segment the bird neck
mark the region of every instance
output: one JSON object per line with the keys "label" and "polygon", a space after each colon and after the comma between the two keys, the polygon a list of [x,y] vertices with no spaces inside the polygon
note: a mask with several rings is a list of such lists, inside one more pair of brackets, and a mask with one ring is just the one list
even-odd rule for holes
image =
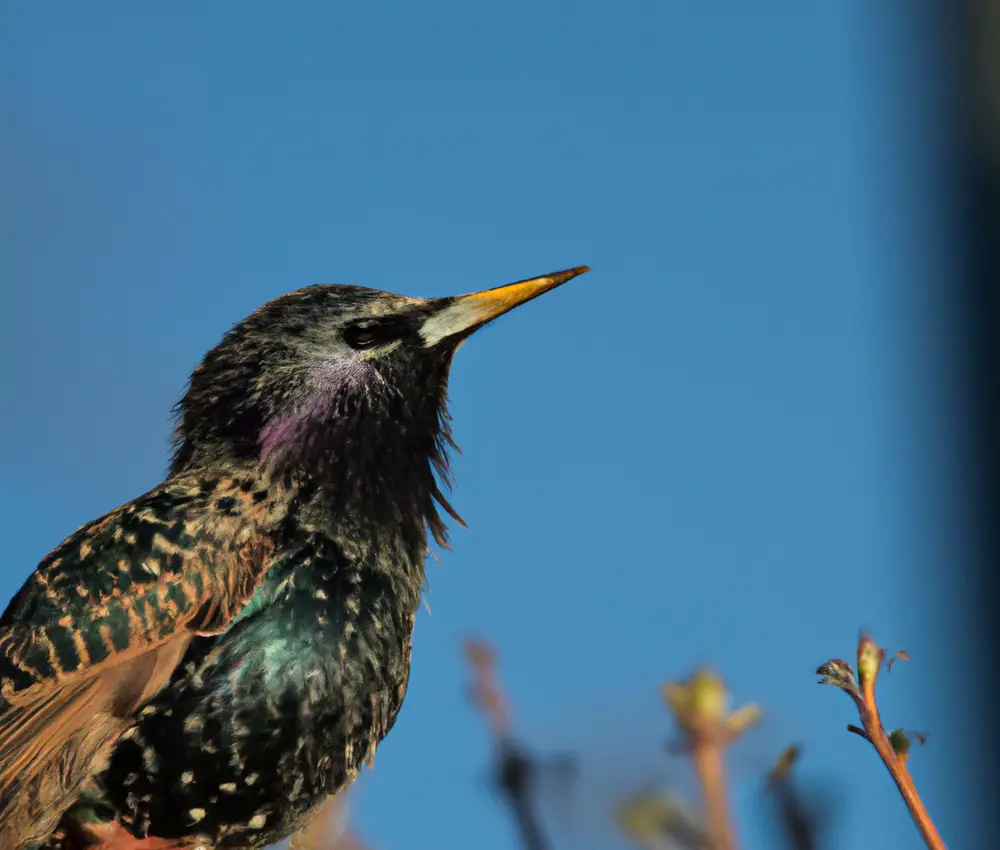
{"label": "bird neck", "polygon": [[[390,404],[359,406],[351,414],[343,415],[342,405],[297,416],[293,423],[275,423],[264,429],[259,465],[265,474],[283,478],[295,493],[299,511],[317,527],[326,526],[332,533],[347,534],[360,540],[401,542],[422,559],[428,544],[428,531],[439,545],[447,545],[446,527],[438,508],[462,523],[441,490],[450,485],[447,450],[452,444],[444,402],[429,399],[417,406]],[[284,435],[275,439],[272,435],[283,428]]]}
{"label": "bird neck", "polygon": [[433,371],[417,382],[423,391],[397,392],[368,390],[360,393],[345,385],[333,393],[319,394],[284,414],[255,421],[241,439],[209,431],[196,442],[183,430],[171,470],[175,474],[191,467],[237,467],[241,473],[255,476],[264,489],[279,488],[286,496],[289,511],[314,531],[358,541],[372,547],[403,546],[411,559],[422,561],[428,545],[428,533],[438,545],[447,546],[446,526],[438,508],[463,524],[441,491],[450,485],[447,449],[453,446],[445,408],[445,379]]}
{"label": "bird neck", "polygon": [[[423,565],[429,542],[428,533],[441,545],[447,545],[445,524],[438,512],[438,505],[461,522],[441,493],[441,481],[447,482],[447,461],[444,445],[448,437],[445,432],[422,441],[380,440],[371,432],[344,445],[334,440],[311,442],[308,454],[282,456],[280,463],[255,461],[232,461],[224,464],[226,473],[245,482],[256,493],[267,493],[270,509],[260,531],[277,538],[320,535],[334,542],[350,562],[403,570],[423,583]],[[220,471],[218,461],[208,470],[217,475]]]}
{"label": "bird neck", "polygon": [[398,445],[384,443],[379,447],[372,445],[366,449],[356,445],[343,454],[314,453],[308,466],[291,466],[285,473],[295,494],[299,518],[316,530],[325,529],[333,536],[361,542],[379,549],[403,547],[409,557],[422,559],[428,547],[428,529],[436,542],[446,543],[445,527],[436,507],[442,503],[450,513],[450,508],[442,495],[434,461],[429,453]]}

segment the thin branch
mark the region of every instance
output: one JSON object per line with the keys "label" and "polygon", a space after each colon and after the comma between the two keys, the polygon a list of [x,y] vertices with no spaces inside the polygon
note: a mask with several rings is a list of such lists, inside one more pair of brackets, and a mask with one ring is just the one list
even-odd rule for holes
{"label": "thin branch", "polygon": [[498,752],[496,771],[497,783],[504,796],[516,823],[524,850],[548,850],[548,845],[535,810],[533,795],[533,780],[536,767],[534,760],[513,742],[509,704],[499,684],[496,672],[495,653],[486,642],[479,640],[468,640],[465,645],[466,656],[473,668],[474,680],[470,698],[482,711],[492,731]]}
{"label": "thin branch", "polygon": [[[932,850],[948,850],[917,791],[906,764],[906,755],[898,752],[882,723],[876,700],[875,687],[877,677],[886,656],[869,634],[863,634],[859,641],[857,657],[857,679],[847,662],[836,659],[821,666],[816,672],[823,677],[821,683],[834,685],[848,693],[857,707],[862,727],[849,725],[848,729],[869,741],[877,752],[890,774],[928,848]],[[894,659],[907,659],[906,653],[897,653]]]}
{"label": "thin branch", "polygon": [[482,640],[470,639],[465,642],[465,654],[473,669],[474,679],[471,691],[471,699],[482,711],[495,737],[499,740],[507,739],[511,733],[511,725],[509,705],[499,684],[496,669],[495,653],[490,645]]}
{"label": "thin branch", "polygon": [[819,813],[815,805],[810,805],[804,797],[797,783],[793,780],[794,766],[801,758],[801,746],[793,745],[783,751],[768,776],[767,785],[777,804],[779,823],[789,846],[795,850],[815,850],[819,845],[820,826]]}
{"label": "thin branch", "polygon": [[702,796],[712,850],[736,850],[737,844],[730,820],[723,751],[723,748],[716,735],[707,735],[692,742],[691,758],[698,778]]}
{"label": "thin branch", "polygon": [[533,805],[532,780],[535,766],[532,759],[522,752],[508,740],[501,742],[498,773],[499,785],[506,797],[519,832],[524,850],[547,850],[548,843],[542,830]]}

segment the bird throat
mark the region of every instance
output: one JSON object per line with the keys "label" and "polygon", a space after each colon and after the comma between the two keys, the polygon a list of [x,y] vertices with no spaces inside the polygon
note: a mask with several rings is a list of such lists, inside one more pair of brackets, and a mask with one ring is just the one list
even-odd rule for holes
{"label": "bird throat", "polygon": [[341,534],[348,532],[355,539],[390,537],[404,542],[422,555],[428,544],[428,529],[436,542],[446,546],[447,532],[439,507],[461,524],[461,519],[448,503],[441,489],[451,487],[447,449],[452,445],[443,386],[412,403],[399,394],[358,392],[351,386],[341,386],[335,393],[314,397],[291,414],[275,417],[265,424],[259,435],[260,461],[269,474],[287,481],[299,504],[299,510],[316,525],[329,524]]}

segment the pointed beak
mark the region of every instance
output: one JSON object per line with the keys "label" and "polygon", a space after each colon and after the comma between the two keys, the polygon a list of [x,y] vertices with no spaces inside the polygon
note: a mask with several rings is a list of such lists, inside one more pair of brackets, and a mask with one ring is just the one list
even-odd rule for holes
{"label": "pointed beak", "polygon": [[580,266],[571,269],[542,276],[483,291],[450,298],[435,299],[427,303],[431,311],[420,327],[420,333],[427,348],[446,340],[462,339],[501,315],[557,287],[575,277],[590,270],[588,266]]}

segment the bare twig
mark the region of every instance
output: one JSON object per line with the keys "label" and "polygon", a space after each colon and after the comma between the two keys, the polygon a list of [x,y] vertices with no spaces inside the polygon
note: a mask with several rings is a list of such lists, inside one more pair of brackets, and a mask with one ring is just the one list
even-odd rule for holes
{"label": "bare twig", "polygon": [[495,654],[491,646],[483,640],[471,639],[465,642],[465,654],[473,669],[474,679],[470,695],[473,702],[481,709],[496,739],[507,738],[511,732],[511,726],[509,705],[499,684],[496,672]]}
{"label": "bare twig", "polygon": [[470,640],[465,643],[466,656],[473,668],[475,677],[471,692],[471,699],[481,709],[493,733],[498,752],[496,771],[496,779],[515,820],[524,850],[547,850],[548,845],[535,810],[533,795],[533,782],[536,769],[535,761],[513,741],[509,705],[498,683],[494,651],[485,641]]}
{"label": "bare twig", "polygon": [[[861,634],[857,655],[857,679],[849,663],[840,659],[834,659],[819,667],[816,672],[822,676],[821,683],[834,685],[849,695],[856,705],[862,726],[849,725],[847,729],[871,742],[888,770],[927,846],[933,850],[947,849],[917,791],[905,761],[910,739],[900,729],[889,735],[883,726],[876,702],[875,687],[877,677],[885,659],[885,654],[869,634]],[[905,653],[897,653],[892,660],[909,658]]]}
{"label": "bare twig", "polygon": [[709,831],[713,850],[736,850],[737,844],[728,813],[728,797],[725,778],[725,770],[722,746],[708,737],[693,744],[691,756],[701,787]]}
{"label": "bare twig", "polygon": [[543,833],[535,811],[533,796],[533,782],[535,770],[534,760],[520,749],[508,738],[499,743],[500,750],[497,774],[498,784],[506,797],[520,835],[524,850],[546,850],[548,843]]}
{"label": "bare twig", "polygon": [[818,843],[818,824],[815,810],[807,805],[796,785],[792,780],[793,768],[800,756],[802,749],[798,746],[790,746],[781,753],[774,767],[768,775],[768,787],[777,802],[780,824],[788,845],[796,850],[816,850]]}

